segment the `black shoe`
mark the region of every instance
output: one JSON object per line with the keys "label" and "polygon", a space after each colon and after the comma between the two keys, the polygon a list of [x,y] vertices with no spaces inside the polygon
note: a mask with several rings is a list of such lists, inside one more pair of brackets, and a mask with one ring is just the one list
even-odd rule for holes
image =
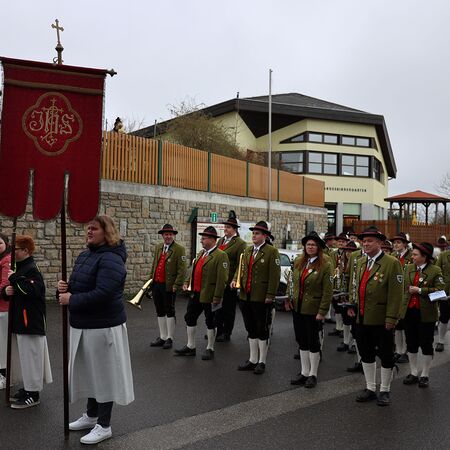
{"label": "black shoe", "polygon": [[229,342],[230,340],[230,336],[225,334],[221,334],[216,337],[216,342]]}
{"label": "black shoe", "polygon": [[416,384],[419,382],[419,378],[418,377],[411,374],[408,374],[403,380],[403,384],[407,385],[411,385]]}
{"label": "black shoe", "polygon": [[259,362],[254,369],[253,373],[259,375],[264,373],[265,371],[265,363]]}
{"label": "black shoe", "polygon": [[419,380],[418,387],[423,388],[428,388],[429,386],[429,378],[427,377],[420,377]]}
{"label": "black shoe", "polygon": [[253,363],[248,360],[246,362],[238,366],[238,370],[241,371],[252,371],[256,368],[257,364],[255,363]]}
{"label": "black shoe", "polygon": [[297,360],[301,359],[300,358],[300,356],[299,352],[298,352],[294,354],[293,358]]}
{"label": "black shoe", "polygon": [[443,352],[444,350],[444,344],[440,343],[437,343],[435,349],[436,352]]}
{"label": "black shoe", "polygon": [[155,341],[151,342],[150,345],[152,347],[163,347],[166,341],[158,337]]}
{"label": "black shoe", "polygon": [[331,324],[335,324],[335,321],[330,318],[324,320],[325,322],[326,323]]}
{"label": "black shoe", "polygon": [[377,398],[377,396],[375,392],[368,389],[365,389],[357,395],[356,400],[358,402],[366,402],[370,401],[378,399]]}
{"label": "black shoe", "polygon": [[162,347],[164,349],[171,349],[173,346],[173,342],[171,338],[168,338],[164,343]]}
{"label": "black shoe", "polygon": [[351,345],[347,351],[348,354],[355,354],[357,353],[356,348],[356,346],[355,345]]}
{"label": "black shoe", "polygon": [[349,350],[349,346],[343,342],[341,343],[340,343],[336,350],[339,352],[347,352]]}
{"label": "black shoe", "polygon": [[393,358],[395,363],[397,362],[401,355],[401,354],[395,352]]}
{"label": "black shoe", "polygon": [[26,394],[11,404],[11,408],[16,409],[23,409],[31,407],[40,404],[39,396],[39,392],[26,392]]}
{"label": "black shoe", "polygon": [[388,406],[390,403],[390,393],[388,392],[379,392],[377,400],[377,405],[380,406]]}
{"label": "black shoe", "polygon": [[204,360],[210,360],[214,359],[214,350],[210,349],[206,349],[204,353],[202,355],[201,359]]}
{"label": "black shoe", "polygon": [[12,402],[15,402],[20,399],[24,397],[26,397],[27,393],[24,388],[20,388],[14,395],[10,396],[9,400]]}
{"label": "black shoe", "polygon": [[341,331],[334,329],[336,330],[334,330],[330,332],[328,332],[328,336],[340,336],[341,332]]}
{"label": "black shoe", "polygon": [[361,363],[354,363],[356,364],[352,367],[346,368],[347,372],[354,373],[363,373],[363,368]]}
{"label": "black shoe", "polygon": [[317,384],[317,377],[315,376],[309,376],[306,381],[305,384],[305,388],[315,388]]}
{"label": "black shoe", "polygon": [[400,364],[403,363],[409,363],[409,358],[407,354],[406,353],[401,355],[400,356],[396,362]]}
{"label": "black shoe", "polygon": [[186,344],[183,348],[179,349],[175,349],[174,353],[175,353],[176,356],[196,356],[196,349],[190,349]]}
{"label": "black shoe", "polygon": [[306,380],[307,382],[308,377],[303,375],[300,373],[293,379],[291,379],[290,384],[293,385],[297,385],[301,386],[305,385]]}

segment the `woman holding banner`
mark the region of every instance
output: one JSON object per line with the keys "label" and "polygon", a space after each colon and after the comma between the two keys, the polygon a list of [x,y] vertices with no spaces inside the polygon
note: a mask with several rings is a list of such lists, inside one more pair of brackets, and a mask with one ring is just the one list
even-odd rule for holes
{"label": "woman holding banner", "polygon": [[96,217],[88,224],[86,241],[88,248],[80,254],[76,261],[68,283],[61,280],[58,283],[59,299],[60,305],[68,305],[70,316],[70,358],[69,365],[71,402],[88,397],[86,412],[77,420],[69,424],[69,429],[73,431],[91,429],[90,433],[81,438],[80,442],[86,444],[95,444],[111,437],[112,433],[110,424],[113,402],[125,406],[134,400],[134,394],[123,295],[126,273],[125,263],[127,255],[124,243],[120,238],[114,223],[109,216],[101,215]]}

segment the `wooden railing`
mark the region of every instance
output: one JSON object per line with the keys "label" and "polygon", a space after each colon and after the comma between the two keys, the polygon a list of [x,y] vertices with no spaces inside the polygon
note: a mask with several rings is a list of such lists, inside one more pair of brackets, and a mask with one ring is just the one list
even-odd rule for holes
{"label": "wooden railing", "polygon": [[[167,186],[263,199],[268,199],[268,168],[263,166],[163,141],[154,140],[121,133],[103,132],[102,178],[111,180],[145,184],[150,184]],[[324,207],[324,183],[320,181],[272,168],[272,185],[271,200],[320,207]]]}

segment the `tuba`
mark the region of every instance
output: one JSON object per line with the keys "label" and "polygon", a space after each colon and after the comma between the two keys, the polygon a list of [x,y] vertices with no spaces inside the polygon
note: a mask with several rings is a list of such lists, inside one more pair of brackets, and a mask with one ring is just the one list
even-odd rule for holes
{"label": "tuba", "polygon": [[153,281],[153,279],[151,279],[146,282],[135,296],[133,299],[127,301],[127,304],[128,303],[137,308],[142,311],[141,303],[143,299],[144,295],[151,285]]}

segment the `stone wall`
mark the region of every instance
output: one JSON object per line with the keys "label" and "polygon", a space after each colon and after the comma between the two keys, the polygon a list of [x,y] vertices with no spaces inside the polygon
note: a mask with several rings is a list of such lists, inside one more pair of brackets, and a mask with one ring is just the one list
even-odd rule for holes
{"label": "stone wall", "polygon": [[[114,218],[128,249],[127,275],[127,292],[132,293],[136,292],[148,278],[153,248],[160,238],[157,232],[164,223],[171,223],[179,232],[176,239],[186,247],[188,258],[191,253],[191,225],[188,221],[193,208],[198,208],[198,220],[208,222],[211,212],[218,212],[220,221],[228,217],[229,210],[234,210],[240,221],[256,223],[267,218],[267,201],[167,187],[107,181],[103,180],[101,184],[101,202],[99,212],[107,214]],[[25,215],[18,220],[17,233],[29,234],[35,238],[37,246],[35,256],[46,281],[49,297],[53,292],[61,273],[60,228],[60,220],[45,222],[34,221],[31,214],[31,205],[29,204]],[[287,223],[291,225],[291,239],[301,239],[304,235],[306,220],[314,220],[316,231],[325,232],[327,227],[327,214],[325,209],[277,202],[271,202],[271,216],[272,232],[276,238],[274,244],[278,247],[282,246],[281,236],[285,236]],[[85,226],[73,223],[67,219],[67,258],[69,275],[74,260],[84,246]],[[7,234],[11,234],[12,220],[0,216],[0,229]]]}

